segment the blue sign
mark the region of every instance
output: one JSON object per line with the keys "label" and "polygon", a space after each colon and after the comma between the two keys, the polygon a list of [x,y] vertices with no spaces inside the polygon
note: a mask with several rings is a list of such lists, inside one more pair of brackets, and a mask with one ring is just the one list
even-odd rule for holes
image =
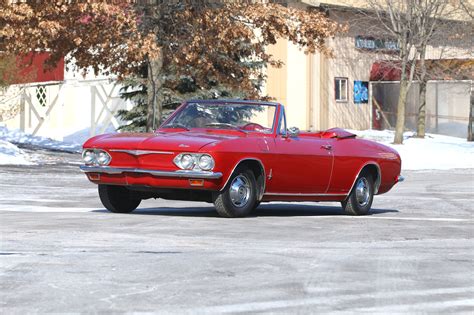
{"label": "blue sign", "polygon": [[354,103],[359,104],[364,103],[368,103],[368,82],[366,81],[354,81]]}

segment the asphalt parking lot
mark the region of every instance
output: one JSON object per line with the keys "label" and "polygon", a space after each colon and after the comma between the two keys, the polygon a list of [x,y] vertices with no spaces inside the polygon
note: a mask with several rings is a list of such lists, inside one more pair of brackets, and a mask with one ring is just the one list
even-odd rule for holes
{"label": "asphalt parking lot", "polygon": [[371,214],[364,217],[344,216],[338,203],[288,203],[262,204],[252,217],[240,219],[225,219],[218,217],[210,204],[159,200],[149,200],[142,203],[140,209],[131,214],[112,214],[104,210],[98,198],[96,186],[88,182],[75,163],[79,156],[64,154],[58,164],[35,166],[0,166],[0,219],[1,237],[0,260],[0,310],[2,314],[19,313],[71,312],[144,312],[208,314],[223,313],[322,313],[327,312],[404,313],[408,312],[445,313],[470,313],[474,311],[474,243],[473,239],[474,187],[473,170],[427,171],[403,172],[406,180],[389,193],[376,197]]}

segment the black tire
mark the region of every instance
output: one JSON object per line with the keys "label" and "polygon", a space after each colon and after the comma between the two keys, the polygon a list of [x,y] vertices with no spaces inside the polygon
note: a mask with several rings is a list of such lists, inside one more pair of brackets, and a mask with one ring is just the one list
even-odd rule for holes
{"label": "black tire", "polygon": [[255,207],[257,200],[257,185],[255,177],[252,171],[244,167],[239,167],[234,171],[225,188],[214,196],[214,204],[217,211],[220,216],[230,218],[247,216]]}
{"label": "black tire", "polygon": [[[374,180],[370,174],[366,172],[362,172],[359,176],[356,181],[354,186],[347,199],[341,202],[342,207],[345,213],[349,215],[366,215],[369,211],[371,207],[373,201],[374,193]],[[363,187],[366,187],[366,190],[363,190]],[[359,192],[357,191],[359,186]]]}
{"label": "black tire", "polygon": [[141,199],[134,198],[132,192],[125,187],[121,186],[105,185],[98,185],[99,196],[101,201],[105,208],[112,212],[117,213],[129,213],[136,209],[140,205]]}

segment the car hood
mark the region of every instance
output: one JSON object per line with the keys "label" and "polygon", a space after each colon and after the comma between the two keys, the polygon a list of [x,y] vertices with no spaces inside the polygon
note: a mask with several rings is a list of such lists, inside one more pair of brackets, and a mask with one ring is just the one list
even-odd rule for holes
{"label": "car hood", "polygon": [[92,138],[85,143],[84,147],[92,148],[115,149],[140,150],[175,151],[187,151],[192,152],[199,151],[202,147],[215,142],[219,142],[228,139],[236,138],[236,136],[209,134],[211,133],[179,132],[158,132],[156,133],[130,133],[110,134],[99,136]]}

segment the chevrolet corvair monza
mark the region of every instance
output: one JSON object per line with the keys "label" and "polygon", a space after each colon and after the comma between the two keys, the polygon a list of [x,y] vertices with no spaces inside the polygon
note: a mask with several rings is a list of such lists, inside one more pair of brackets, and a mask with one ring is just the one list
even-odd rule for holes
{"label": "chevrolet corvair monza", "polygon": [[233,100],[196,100],[184,102],[154,133],[128,133],[106,134],[93,137],[84,144],[83,159],[85,164],[80,166],[90,181],[98,185],[100,200],[110,212],[128,213],[136,209],[143,199],[156,198],[213,202],[218,213],[225,217],[245,217],[262,202],[277,201],[340,201],[345,212],[351,215],[365,215],[370,210],[374,195],[386,193],[400,180],[401,158],[395,150],[375,142],[357,138],[355,134],[336,128],[318,132],[301,132],[296,128],[287,128],[284,106],[276,103]]}

